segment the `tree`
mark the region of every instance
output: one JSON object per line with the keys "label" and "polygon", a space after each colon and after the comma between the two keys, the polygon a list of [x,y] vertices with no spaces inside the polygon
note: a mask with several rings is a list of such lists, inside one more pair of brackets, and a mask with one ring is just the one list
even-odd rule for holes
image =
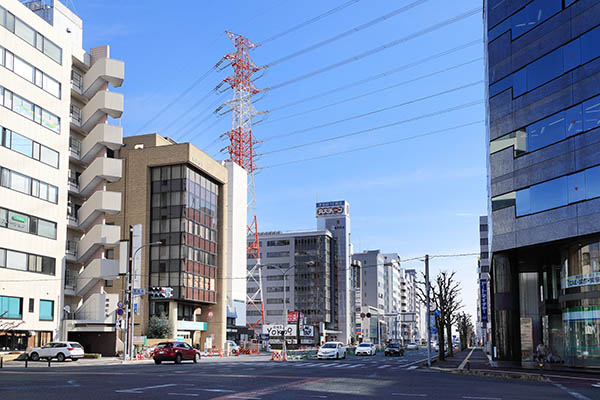
{"label": "tree", "polygon": [[460,339],[461,344],[461,348],[464,349],[468,347],[471,342],[471,339],[474,333],[474,327],[469,314],[463,312],[458,315],[458,328]]}
{"label": "tree", "polygon": [[150,318],[147,330],[147,338],[169,338],[173,336],[173,329],[168,319],[164,313],[159,316],[154,315]]}
{"label": "tree", "polygon": [[[455,279],[456,272],[441,271],[430,285],[431,292],[430,295],[430,310],[428,310],[428,314],[437,310],[440,314],[436,318],[436,328],[438,336],[439,347],[438,356],[438,360],[445,360],[445,337],[447,337],[448,350],[452,356],[452,345],[451,326],[455,321],[457,312],[462,308],[462,304],[459,298],[460,290],[460,284]],[[422,303],[426,304],[426,283],[424,278],[423,281],[418,282],[417,291],[417,296]]]}

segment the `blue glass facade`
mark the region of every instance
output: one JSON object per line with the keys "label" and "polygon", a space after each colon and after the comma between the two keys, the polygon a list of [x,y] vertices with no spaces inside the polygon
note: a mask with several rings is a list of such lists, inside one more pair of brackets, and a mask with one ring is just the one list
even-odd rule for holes
{"label": "blue glass facade", "polygon": [[493,343],[498,360],[511,361],[525,366],[533,364],[532,354],[538,344],[545,344],[552,354],[552,360],[563,365],[582,367],[600,367],[600,333],[598,329],[598,310],[600,306],[600,257],[597,245],[600,241],[600,0],[486,0],[485,19],[488,92],[488,154],[491,221]]}

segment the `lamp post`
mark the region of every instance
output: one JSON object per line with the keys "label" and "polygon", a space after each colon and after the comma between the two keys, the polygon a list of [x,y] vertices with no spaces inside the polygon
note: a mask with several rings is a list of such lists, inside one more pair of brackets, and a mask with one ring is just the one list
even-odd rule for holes
{"label": "lamp post", "polygon": [[[158,245],[159,246],[164,244],[162,240],[160,241],[147,243],[142,245],[134,251],[132,258],[132,262],[131,275],[127,274],[128,275],[127,279],[131,278],[130,285],[131,289],[128,295],[128,306],[130,309],[133,307],[133,294],[135,282],[135,261],[137,254],[141,249],[145,247]],[[129,359],[132,360],[133,358],[133,348],[134,326],[134,313],[131,309],[131,318],[129,320],[130,325],[129,328],[129,334],[127,340],[127,351]],[[125,351],[124,353],[124,359],[125,357]]]}

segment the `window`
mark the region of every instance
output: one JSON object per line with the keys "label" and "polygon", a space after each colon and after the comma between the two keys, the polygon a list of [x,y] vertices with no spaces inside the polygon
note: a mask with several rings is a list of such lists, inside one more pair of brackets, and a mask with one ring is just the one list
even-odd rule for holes
{"label": "window", "polygon": [[42,220],[38,220],[38,235],[41,236],[53,239],[56,239],[56,224],[49,221]]}
{"label": "window", "polygon": [[29,301],[29,313],[33,313],[34,312],[34,308],[35,300],[32,298],[30,298]]}
{"label": "window", "polygon": [[2,104],[7,108],[53,131],[58,134],[60,134],[60,119],[59,117],[23,98],[0,86],[0,99]]}
{"label": "window", "polygon": [[56,223],[28,215],[5,209],[0,208],[0,227],[3,227],[23,232],[35,234],[55,239],[56,237]]}
{"label": "window", "polygon": [[44,321],[50,321],[54,320],[54,301],[50,300],[40,300],[39,313],[39,320]]}
{"label": "window", "polygon": [[0,296],[0,319],[22,319],[22,298],[14,297]]}
{"label": "window", "polygon": [[488,239],[486,238],[481,238],[480,241],[480,245],[488,245]]}
{"label": "window", "polygon": [[[536,0],[524,8],[498,24],[491,28],[488,33],[488,39],[490,42],[503,34],[511,29],[513,40],[536,27],[538,25],[548,19],[555,14],[562,10],[562,4],[561,0]],[[575,0],[566,0],[565,7],[566,7]],[[489,7],[493,9],[494,5]]]}
{"label": "window", "polygon": [[31,178],[8,169],[2,167],[2,174],[1,185],[8,188],[42,199],[57,204],[58,189],[57,187]]}
{"label": "window", "polygon": [[113,281],[111,280],[105,280],[105,287],[113,287]]}
{"label": "window", "polygon": [[273,257],[288,257],[290,256],[290,252],[288,251],[283,251],[281,252],[268,252],[267,255],[268,258]]}
{"label": "window", "polygon": [[10,130],[0,126],[1,136],[1,145],[17,152],[31,158],[35,159],[53,167],[58,169],[59,157],[59,153],[28,138]]}
{"label": "window", "polygon": [[267,246],[286,246],[290,244],[289,240],[275,240],[271,241],[267,241]]}

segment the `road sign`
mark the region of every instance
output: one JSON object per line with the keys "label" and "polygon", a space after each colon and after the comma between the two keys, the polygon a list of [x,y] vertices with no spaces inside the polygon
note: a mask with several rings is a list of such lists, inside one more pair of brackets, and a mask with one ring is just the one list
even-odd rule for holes
{"label": "road sign", "polygon": [[145,288],[133,288],[133,295],[136,296],[144,296],[146,295],[146,291]]}
{"label": "road sign", "polygon": [[430,333],[433,335],[437,334],[437,329],[435,328],[430,328]]}
{"label": "road sign", "polygon": [[214,316],[213,312],[212,311],[208,313],[208,317],[211,318]]}
{"label": "road sign", "polygon": [[122,308],[118,308],[117,310],[117,314],[120,316],[124,314],[124,310]]}
{"label": "road sign", "polygon": [[435,310],[434,313],[435,316],[440,316],[441,314],[442,313],[438,310]]}
{"label": "road sign", "polygon": [[117,307],[119,308],[123,308],[124,305],[122,301],[120,301],[117,303]]}

